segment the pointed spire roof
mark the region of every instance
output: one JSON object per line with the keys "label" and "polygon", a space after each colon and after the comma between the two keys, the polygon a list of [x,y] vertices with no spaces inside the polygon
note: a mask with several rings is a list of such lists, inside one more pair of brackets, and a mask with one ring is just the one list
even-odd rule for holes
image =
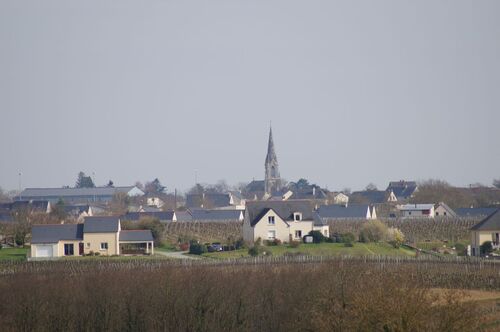
{"label": "pointed spire roof", "polygon": [[270,162],[271,161],[277,161],[273,139],[272,132],[272,127],[270,127],[269,135],[268,148],[266,159],[266,163]]}

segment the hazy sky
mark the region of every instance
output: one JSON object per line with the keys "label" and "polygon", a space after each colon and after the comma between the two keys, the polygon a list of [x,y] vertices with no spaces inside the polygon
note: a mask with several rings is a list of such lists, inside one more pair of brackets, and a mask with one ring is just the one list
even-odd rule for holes
{"label": "hazy sky", "polygon": [[458,186],[476,182],[489,184],[500,175],[500,1],[402,1],[330,1],[248,1],[143,1],[0,0],[0,186],[7,190],[18,188],[18,171],[22,172],[22,187],[73,185],[80,170],[95,175],[97,184],[104,184],[111,178],[117,186],[158,178],[169,188],[186,189],[193,185],[196,169],[199,181],[211,183],[224,178],[230,183],[263,178],[269,126],[271,120],[282,178],[293,180],[303,177],[330,189],[363,188],[371,181],[384,189],[389,180],[440,178]]}

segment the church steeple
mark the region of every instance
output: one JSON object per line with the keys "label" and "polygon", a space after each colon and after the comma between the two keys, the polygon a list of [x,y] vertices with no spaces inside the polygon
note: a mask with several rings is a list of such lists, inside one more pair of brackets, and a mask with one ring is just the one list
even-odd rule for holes
{"label": "church steeple", "polygon": [[272,133],[272,128],[270,127],[269,135],[268,148],[267,154],[265,162],[265,190],[266,194],[272,195],[273,193],[281,191],[281,181],[279,171],[278,163],[276,154],[274,144]]}

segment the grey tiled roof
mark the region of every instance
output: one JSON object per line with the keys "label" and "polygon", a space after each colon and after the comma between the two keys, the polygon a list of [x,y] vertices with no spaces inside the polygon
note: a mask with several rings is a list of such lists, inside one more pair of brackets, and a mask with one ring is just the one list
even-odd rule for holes
{"label": "grey tiled roof", "polygon": [[387,201],[387,195],[388,195],[386,191],[371,190],[367,190],[365,191],[361,191],[353,192],[351,195],[351,199],[355,201],[356,197],[361,197],[363,201],[363,203],[374,204],[378,204],[383,203]]}
{"label": "grey tiled roof", "polygon": [[154,241],[153,236],[151,231],[149,230],[121,230],[119,236],[119,241]]}
{"label": "grey tiled roof", "polygon": [[6,212],[2,211],[1,213],[0,211],[0,223],[10,223],[14,222],[14,220],[10,212]]}
{"label": "grey tiled roof", "polygon": [[34,225],[32,228],[32,237],[31,242],[32,244],[49,243],[56,243],[61,240],[83,240],[83,232],[84,224],[58,224],[56,225]]}
{"label": "grey tiled roof", "polygon": [[159,212],[130,212],[126,214],[121,217],[121,220],[126,221],[137,221],[144,217],[150,217],[159,219],[161,221],[172,221],[173,219],[174,212],[172,211],[161,211]]}
{"label": "grey tiled roof", "polygon": [[455,210],[456,214],[461,217],[473,217],[484,216],[488,216],[497,210],[496,208],[458,208],[456,209]]}
{"label": "grey tiled roof", "polygon": [[496,209],[498,210],[495,211],[480,222],[471,228],[471,230],[486,231],[500,231],[500,210]]}
{"label": "grey tiled roof", "polygon": [[192,217],[191,213],[188,211],[177,211],[175,212],[177,219],[177,221],[192,221],[193,218]]}
{"label": "grey tiled roof", "polygon": [[302,214],[302,220],[314,221],[313,207],[311,201],[305,200],[288,200],[286,201],[259,201],[247,202],[246,207],[246,213],[252,226],[253,226],[262,218],[264,211],[271,209],[282,219],[285,221],[293,221],[293,212],[298,212]]}
{"label": "grey tiled roof", "polygon": [[212,193],[205,193],[204,196],[201,194],[186,194],[186,206],[189,208],[199,208],[202,204],[207,205],[214,208],[219,207],[224,207],[230,205],[230,194]]}
{"label": "grey tiled roof", "polygon": [[239,220],[242,214],[242,210],[215,210],[199,209],[191,210],[192,220],[195,221],[222,221],[235,220]]}
{"label": "grey tiled roof", "polygon": [[84,222],[84,233],[99,233],[118,232],[120,218],[115,216],[104,216],[102,217],[85,217]]}
{"label": "grey tiled roof", "polygon": [[59,197],[63,198],[69,196],[111,196],[117,193],[127,193],[136,187],[134,186],[125,186],[121,187],[106,187],[84,188],[27,188],[21,192],[20,197]]}
{"label": "grey tiled roof", "polygon": [[324,219],[366,219],[367,214],[369,205],[355,205],[353,204],[346,207],[341,205],[321,205],[317,212],[319,216]]}
{"label": "grey tiled roof", "polygon": [[389,183],[389,185],[387,189],[388,192],[392,191],[394,194],[398,199],[398,200],[403,199],[407,199],[411,197],[413,195],[417,188],[417,183],[414,181],[394,181]]}

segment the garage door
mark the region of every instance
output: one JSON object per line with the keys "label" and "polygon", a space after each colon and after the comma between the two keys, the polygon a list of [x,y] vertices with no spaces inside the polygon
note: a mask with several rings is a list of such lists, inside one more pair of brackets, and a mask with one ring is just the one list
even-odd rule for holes
{"label": "garage door", "polygon": [[52,245],[38,245],[36,248],[36,257],[52,257],[53,255],[53,249]]}

